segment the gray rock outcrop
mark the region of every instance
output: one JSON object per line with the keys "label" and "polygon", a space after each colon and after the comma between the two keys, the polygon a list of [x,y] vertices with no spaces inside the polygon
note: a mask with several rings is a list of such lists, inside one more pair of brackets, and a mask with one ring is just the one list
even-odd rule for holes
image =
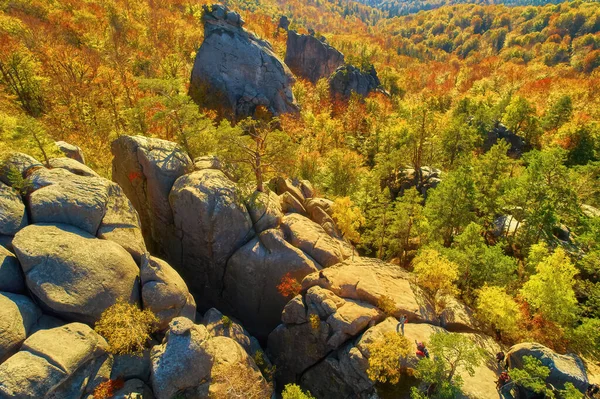
{"label": "gray rock outcrop", "polygon": [[25,290],[24,276],[17,258],[9,251],[2,246],[0,246],[0,292],[23,293]]}
{"label": "gray rock outcrop", "polygon": [[28,224],[28,217],[23,203],[21,197],[17,191],[10,187],[0,182],[0,235],[9,236],[14,236],[17,232]]}
{"label": "gray rock outcrop", "polygon": [[83,152],[81,148],[75,145],[73,145],[63,141],[57,141],[55,143],[59,150],[68,158],[72,159],[81,163],[85,165],[85,157]]}
{"label": "gray rock outcrop", "polygon": [[234,119],[238,120],[252,115],[258,106],[264,106],[275,115],[297,111],[297,107],[291,88],[293,77],[286,65],[278,58],[267,41],[259,39],[242,27],[244,23],[239,14],[229,10],[226,6],[216,4],[211,6],[204,6],[203,22],[204,26],[204,41],[197,54],[191,76],[190,95],[198,102],[203,101],[203,97],[211,96],[217,105],[231,110]]}
{"label": "gray rock outcrop", "polygon": [[140,273],[142,288],[142,301],[145,309],[149,309],[159,318],[159,329],[163,330],[167,328],[170,321],[177,316],[186,317],[195,322],[196,305],[194,299],[190,293],[184,281],[174,269],[166,262],[152,256],[143,258]]}
{"label": "gray rock outcrop", "polygon": [[122,189],[139,215],[144,239],[151,253],[162,257],[170,252],[173,244],[171,240],[173,236],[173,215],[169,202],[169,194],[174,183],[178,178],[193,169],[193,164],[190,158],[179,146],[174,143],[158,139],[139,136],[121,136],[111,144],[111,149],[113,156],[112,175],[113,179]]}
{"label": "gray rock outcrop", "polygon": [[373,66],[372,66],[369,72],[364,72],[354,66],[346,64],[340,67],[330,76],[329,81],[331,93],[335,96],[341,97],[345,99],[350,98],[353,92],[364,97],[368,96],[372,92],[379,90],[381,83]]}
{"label": "gray rock outcrop", "polygon": [[104,339],[93,331],[89,326],[79,323],[72,323],[61,327],[37,332],[25,340],[19,352],[0,365],[0,398],[4,399],[57,398],[80,398],[84,393],[93,393],[93,384],[98,382],[95,376],[99,373],[101,366],[106,360],[106,352],[108,345]]}
{"label": "gray rock outcrop", "polygon": [[531,342],[514,345],[507,354],[508,363],[511,368],[519,368],[523,366],[523,356],[531,356],[541,361],[543,365],[550,369],[550,374],[546,381],[558,389],[564,389],[565,383],[570,382],[583,393],[588,387],[588,379],[583,361],[577,356],[573,354],[561,355],[546,347],[538,343]]}
{"label": "gray rock outcrop", "polygon": [[308,80],[315,84],[319,79],[329,77],[336,69],[344,64],[344,55],[340,52],[331,46],[324,40],[319,40],[315,36],[299,34],[292,30],[288,31],[287,44],[285,63],[295,75],[308,79]]}
{"label": "gray rock outcrop", "polygon": [[[369,357],[369,344],[383,338],[386,332],[399,332],[397,317],[405,313],[409,320],[404,333],[411,346],[410,354],[403,361],[402,367],[415,368],[418,361],[415,341],[427,342],[433,333],[447,333],[445,329],[436,325],[438,321],[432,307],[419,288],[412,284],[410,274],[397,266],[372,259],[358,258],[353,262],[349,260],[305,277],[302,283],[302,294],[295,297],[286,305],[282,314],[282,323],[269,336],[267,350],[276,367],[276,379],[279,384],[294,382],[300,384],[318,398],[376,398],[375,383],[368,377]],[[467,397],[486,398],[495,396],[496,367],[491,363],[483,363],[475,369],[474,377],[461,370],[461,376],[465,382],[463,390]],[[491,360],[500,349],[492,338],[476,333],[465,333],[475,343],[486,352]],[[389,297],[394,308],[379,309],[381,296]],[[389,316],[390,310],[394,317]]]}
{"label": "gray rock outcrop", "polygon": [[0,363],[18,351],[21,345],[32,332],[34,327],[41,315],[41,311],[29,297],[22,295],[5,293],[0,293]]}
{"label": "gray rock outcrop", "polygon": [[25,274],[27,286],[31,292],[47,310],[54,312],[69,320],[91,323],[96,321],[104,310],[113,304],[119,297],[134,303],[139,303],[139,269],[130,254],[117,244],[111,241],[99,239],[73,226],[57,224],[40,224],[27,226],[16,235],[13,243],[17,257]]}
{"label": "gray rock outcrop", "polygon": [[[224,389],[223,384],[224,373],[234,369],[243,374],[252,387],[258,386],[263,393],[263,397],[271,397],[272,389],[265,381],[253,360],[249,357],[243,347],[233,339],[223,336],[211,336],[204,325],[196,325],[188,319],[182,318],[176,318],[170,324],[168,332],[162,345],[155,346],[152,351],[152,370],[151,381],[154,393],[157,399],[170,399],[177,393],[196,398],[207,398],[211,395]],[[218,368],[223,365],[232,365],[232,368]]]}

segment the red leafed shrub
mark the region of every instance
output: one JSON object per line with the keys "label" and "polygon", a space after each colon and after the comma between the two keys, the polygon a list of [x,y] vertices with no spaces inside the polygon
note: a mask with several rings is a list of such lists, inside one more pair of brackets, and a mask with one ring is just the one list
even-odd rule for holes
{"label": "red leafed shrub", "polygon": [[130,182],[132,182],[137,179],[141,179],[142,178],[142,174],[139,172],[131,172],[128,174],[128,178]]}
{"label": "red leafed shrub", "polygon": [[280,294],[285,297],[289,297],[297,295],[301,289],[301,285],[296,279],[291,276],[289,272],[282,277],[281,282],[277,287]]}
{"label": "red leafed shrub", "polygon": [[108,380],[101,383],[95,388],[93,395],[93,399],[107,399],[113,397],[116,392],[124,386],[124,381],[122,378],[118,378],[114,380]]}

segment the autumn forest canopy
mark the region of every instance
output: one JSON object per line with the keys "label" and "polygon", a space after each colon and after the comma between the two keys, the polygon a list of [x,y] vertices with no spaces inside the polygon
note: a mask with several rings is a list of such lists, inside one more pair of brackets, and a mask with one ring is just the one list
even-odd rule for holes
{"label": "autumn forest canopy", "polygon": [[[230,0],[223,2],[243,16],[245,28],[271,43],[274,53],[284,60],[288,32],[278,26],[281,15],[287,17],[293,30],[322,37],[360,71],[376,70],[382,88],[364,97],[355,94],[345,99],[332,94],[326,77],[314,83],[297,77],[292,89],[300,111],[273,117],[267,113],[234,122],[205,92],[201,108],[189,95],[190,77],[196,54],[203,42],[202,6],[213,1],[43,0],[0,0],[0,158],[12,151],[28,152],[43,162],[57,153],[55,141],[64,141],[82,147],[90,167],[103,177],[111,178],[111,142],[123,135],[143,135],[177,142],[192,158],[215,154],[225,162],[228,175],[251,193],[277,175],[311,182],[320,195],[334,200],[333,217],[344,236],[363,255],[395,263],[416,274],[418,282],[435,304],[445,295],[454,294],[475,310],[476,316],[505,345],[535,340],[559,352],[576,352],[588,359],[600,359],[600,3],[589,1],[466,1]],[[260,142],[264,166],[257,170],[238,150]]]}

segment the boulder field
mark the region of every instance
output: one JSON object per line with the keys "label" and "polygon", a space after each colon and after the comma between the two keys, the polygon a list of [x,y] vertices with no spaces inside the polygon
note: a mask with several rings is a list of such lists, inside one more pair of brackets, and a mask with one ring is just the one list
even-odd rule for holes
{"label": "boulder field", "polygon": [[[79,161],[69,158],[50,159],[49,168],[27,155],[15,153],[8,157],[0,171],[0,228],[5,246],[0,246],[0,398],[34,399],[92,399],[96,388],[108,379],[123,382],[112,397],[123,398],[172,399],[172,389],[203,393],[193,397],[203,398],[226,389],[221,375],[224,365],[235,364],[247,378],[251,378],[269,398],[273,389],[260,372],[253,357],[260,349],[259,343],[236,322],[223,326],[224,316],[213,308],[203,318],[197,314],[195,301],[183,279],[168,263],[150,254],[146,248],[137,211],[117,184],[100,177]],[[112,355],[106,340],[91,329],[104,310],[115,303],[118,298],[154,312],[158,320],[156,338],[164,342],[154,342],[154,348],[139,355]],[[197,352],[188,352],[189,361],[202,368],[201,382],[179,383],[181,360],[177,342],[188,338],[188,343],[201,346]],[[11,186],[17,173],[26,182],[17,190]],[[201,331],[201,339],[192,343],[189,339],[191,330]]]}
{"label": "boulder field", "polygon": [[[497,397],[495,353],[505,350],[510,367],[520,367],[524,356],[536,357],[552,370],[548,381],[560,390],[568,381],[584,391],[590,378],[581,359],[571,354],[561,355],[537,343],[521,343],[509,349],[500,347],[474,318],[471,310],[456,298],[444,297],[445,308],[435,311],[430,299],[415,283],[414,276],[397,265],[359,256],[351,245],[344,240],[332,216],[332,201],[317,196],[310,182],[274,177],[267,191],[242,196],[238,187],[221,169],[221,162],[212,156],[193,160],[176,144],[153,138],[122,136],[113,143],[113,182],[101,177],[74,158],[50,160],[48,168],[26,154],[11,154],[0,170],[0,230],[3,240],[0,249],[0,398],[92,399],[97,386],[106,381],[121,381],[112,397],[157,399],[222,397],[232,392],[241,397],[271,398],[288,383],[298,383],[319,399],[379,398],[375,384],[368,376],[369,344],[398,328],[397,318],[406,314],[405,335],[410,342],[427,342],[434,333],[454,332],[470,338],[488,357],[472,375],[460,369],[465,397],[483,399]],[[145,350],[138,355],[113,355],[106,340],[92,329],[102,312],[120,298],[156,313],[159,328]],[[298,281],[297,293],[284,293],[278,287],[285,277]],[[408,369],[416,367],[416,345],[402,364]],[[19,173],[26,183],[13,189],[14,173]]]}
{"label": "boulder field", "polygon": [[[192,160],[175,144],[161,140],[137,136],[122,136],[112,144],[113,160],[113,178],[121,187],[141,216],[144,238],[150,250],[167,261],[181,274],[202,311],[214,307],[239,319],[250,332],[263,340],[279,324],[281,312],[287,301],[276,289],[286,274],[299,281],[308,274],[340,262],[353,254],[354,250],[340,235],[331,217],[331,204],[327,200],[314,197],[314,191],[309,182],[294,182],[280,177],[271,182],[272,190],[267,193],[255,192],[247,198],[241,198],[239,187],[221,170],[219,161],[204,159]],[[296,206],[292,208],[288,205],[292,200]]]}

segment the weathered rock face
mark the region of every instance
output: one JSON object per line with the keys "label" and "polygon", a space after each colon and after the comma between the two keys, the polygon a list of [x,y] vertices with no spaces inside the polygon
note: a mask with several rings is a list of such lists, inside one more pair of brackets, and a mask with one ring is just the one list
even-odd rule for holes
{"label": "weathered rock face", "polygon": [[10,187],[0,182],[0,235],[9,236],[14,236],[17,232],[28,224],[28,219],[25,207],[18,192]]}
{"label": "weathered rock face", "polygon": [[61,327],[37,332],[25,340],[19,352],[0,365],[0,398],[28,399],[33,398],[80,398],[84,393],[93,393],[93,384],[98,382],[94,377],[100,372],[102,363],[106,361],[106,351],[108,346],[105,340],[93,331],[90,327],[80,323],[73,323]]}
{"label": "weathered rock face", "polygon": [[179,146],[172,142],[139,136],[122,136],[112,143],[111,150],[114,156],[113,163],[113,180],[120,185],[139,215],[141,222],[143,235],[150,251],[156,255],[163,256],[171,251],[173,231],[173,215],[169,202],[169,194],[174,183],[178,178],[193,169],[193,164],[188,155],[183,152]]}
{"label": "weathered rock face", "polygon": [[0,246],[0,292],[22,293],[25,289],[24,277],[17,259],[11,252]]}
{"label": "weathered rock face", "polygon": [[142,262],[140,274],[142,286],[142,301],[145,308],[149,309],[158,317],[160,322],[159,327],[162,330],[167,328],[169,323],[173,318],[181,316],[195,321],[196,304],[185,283],[179,275],[168,263],[157,258],[145,256]]}
{"label": "weathered rock face", "polygon": [[62,158],[53,158],[49,160],[49,163],[52,168],[58,168],[65,169],[69,171],[74,174],[82,176],[91,176],[100,177],[97,173],[87,166],[79,161],[68,157]]}
{"label": "weathered rock face", "polygon": [[99,239],[75,227],[67,225],[40,224],[28,226],[17,234],[13,242],[14,248],[26,278],[27,286],[33,295],[48,309],[60,315],[66,319],[91,323],[96,321],[104,310],[115,302],[117,298],[123,298],[133,303],[139,303],[139,292],[138,267],[129,253],[116,243]]}
{"label": "weathered rock face", "polygon": [[336,69],[344,64],[344,55],[340,52],[331,46],[324,40],[319,40],[315,36],[299,34],[294,31],[288,31],[287,46],[285,62],[296,75],[307,79],[314,83],[322,78],[329,77]]}
{"label": "weathered rock face", "polygon": [[[204,169],[181,177],[175,182],[169,198],[173,212],[176,235],[180,240],[179,257],[179,269],[196,298],[210,302],[219,296],[223,286],[223,278],[227,262],[233,253],[248,241],[254,233],[252,229],[252,221],[245,206],[238,198],[235,185],[220,170]],[[174,252],[170,252],[169,259],[178,259]]]}
{"label": "weathered rock face", "polygon": [[31,333],[41,314],[41,312],[32,300],[23,295],[7,293],[0,293],[0,363],[18,351],[21,345]]}
{"label": "weathered rock face", "polygon": [[357,258],[325,269],[320,273],[313,273],[304,278],[302,285],[303,296],[295,298],[286,305],[282,317],[285,324],[280,325],[269,335],[268,350],[277,368],[278,382],[285,383],[299,380],[305,372],[324,358],[330,353],[339,349],[366,330],[384,319],[384,314],[377,306],[380,296],[389,296],[396,306],[396,315],[407,314],[411,322],[435,321],[433,311],[418,289],[410,285],[408,273],[396,266],[379,261],[363,258]]}
{"label": "weathered rock face", "polygon": [[80,147],[68,143],[63,141],[57,141],[55,143],[59,150],[68,158],[72,159],[81,163],[85,165],[85,157],[83,152]]}
{"label": "weathered rock face", "polygon": [[352,248],[346,243],[341,240],[332,237],[320,226],[305,217],[298,214],[293,213],[287,215],[283,218],[282,227],[289,242],[306,253],[323,267],[331,266],[338,263],[352,255]]}
{"label": "weathered rock face", "polygon": [[0,170],[0,181],[8,185],[12,185],[11,179],[9,177],[9,173],[11,169],[16,171],[17,173],[21,174],[21,177],[26,177],[29,171],[39,167],[44,166],[38,161],[29,155],[21,153],[15,152],[10,154],[4,159],[3,166]]}
{"label": "weathered rock face", "polygon": [[300,280],[305,276],[320,269],[317,263],[303,252],[285,241],[281,230],[269,229],[258,235],[241,248],[229,259],[225,273],[223,297],[236,311],[236,315],[241,319],[245,326],[260,338],[265,338],[279,323],[281,312],[288,300],[276,289],[287,272],[293,278]]}
{"label": "weathered rock face", "polygon": [[293,78],[288,68],[274,53],[269,42],[257,38],[251,33],[242,28],[244,22],[238,14],[221,5],[204,6],[203,22],[204,26],[204,41],[197,54],[191,77],[190,95],[197,101],[202,101],[203,91],[212,95],[217,94],[220,98],[216,100],[220,105],[230,109],[235,119],[240,119],[253,114],[257,106],[264,106],[275,115],[279,114],[298,111],[291,89]]}
{"label": "weathered rock face", "polygon": [[[311,209],[320,211],[318,222],[299,215],[283,214],[290,209],[281,206],[283,197],[293,200],[299,208],[308,203],[306,198],[314,196],[314,190],[307,181],[295,183],[288,179],[277,178],[269,182],[276,192],[255,192],[249,198],[241,199],[239,187],[221,170],[220,162],[213,157],[197,158],[192,169],[185,155],[176,157],[184,162],[174,161],[172,177],[179,176],[176,180],[163,178],[147,178],[145,190],[137,189],[127,176],[148,176],[148,171],[161,171],[160,157],[150,158],[142,162],[138,157],[140,151],[161,152],[160,148],[168,148],[173,152],[178,147],[165,145],[164,141],[122,136],[113,144],[114,162],[114,176],[122,184],[141,214],[145,214],[155,228],[150,234],[151,247],[162,249],[164,257],[182,276],[202,311],[215,307],[242,321],[248,330],[261,339],[265,339],[272,329],[278,325],[281,313],[287,300],[276,288],[287,273],[299,282],[308,274],[352,256],[353,248],[338,235],[333,221],[328,213],[332,204],[323,199],[311,199]],[[152,183],[160,179],[164,184]]]}
{"label": "weathered rock face", "polygon": [[[418,361],[415,341],[427,342],[434,333],[446,333],[445,329],[432,324],[437,322],[432,310],[418,288],[411,285],[408,273],[393,265],[368,259],[356,259],[353,265],[350,261],[322,270],[323,278],[316,272],[303,279],[303,294],[295,297],[286,306],[282,315],[283,323],[270,334],[268,342],[268,351],[277,368],[276,379],[281,384],[293,382],[299,383],[318,398],[377,398],[374,384],[367,375],[370,354],[369,344],[383,338],[385,333],[391,331],[400,332],[397,317],[385,317],[382,310],[378,309],[378,298],[384,295],[391,298],[396,308],[395,315],[407,314],[410,322],[405,325],[404,333],[412,348],[402,367],[415,368]],[[460,376],[466,381],[464,391],[467,397],[486,398],[496,396],[495,383],[496,375],[494,365],[489,366],[486,362],[476,369],[474,378],[465,373]],[[501,349],[492,339],[480,334],[465,334],[486,352],[490,360]]]}
{"label": "weathered rock face", "polygon": [[242,371],[245,376],[263,388],[264,396],[259,397],[270,397],[272,393],[272,388],[268,386],[254,362],[241,345],[232,339],[224,336],[211,336],[205,326],[193,324],[189,319],[177,318],[171,322],[168,332],[162,345],[155,346],[152,351],[152,373],[151,380],[154,393],[157,399],[171,399],[177,392],[187,397],[206,398],[224,389],[220,366],[226,364],[233,366]]}
{"label": "weathered rock face", "polygon": [[588,387],[588,380],[584,365],[581,359],[577,356],[573,354],[563,355],[559,354],[540,344],[531,343],[523,343],[513,346],[507,354],[508,363],[511,368],[518,368],[523,366],[523,356],[531,356],[541,361],[543,365],[550,369],[550,375],[546,381],[558,389],[564,389],[564,384],[570,382],[583,393]]}
{"label": "weathered rock face", "polygon": [[340,67],[330,76],[329,81],[331,93],[335,96],[339,96],[343,98],[349,98],[353,92],[365,97],[372,92],[377,90],[382,85],[373,66],[369,72],[364,72],[357,68],[351,65],[345,65]]}

